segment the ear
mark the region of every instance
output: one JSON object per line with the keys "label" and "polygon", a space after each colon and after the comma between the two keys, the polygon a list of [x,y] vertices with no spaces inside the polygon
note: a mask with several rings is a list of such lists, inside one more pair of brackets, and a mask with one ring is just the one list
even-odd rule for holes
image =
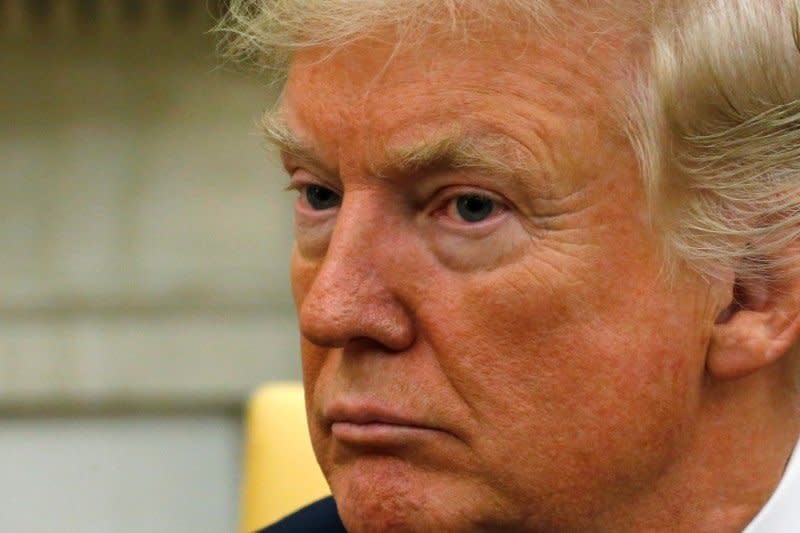
{"label": "ear", "polygon": [[777,361],[794,345],[800,335],[800,281],[793,275],[792,280],[780,282],[773,280],[735,281],[729,294],[732,294],[730,305],[721,313],[713,327],[707,363],[707,369],[711,375],[719,379],[736,379],[753,373]]}

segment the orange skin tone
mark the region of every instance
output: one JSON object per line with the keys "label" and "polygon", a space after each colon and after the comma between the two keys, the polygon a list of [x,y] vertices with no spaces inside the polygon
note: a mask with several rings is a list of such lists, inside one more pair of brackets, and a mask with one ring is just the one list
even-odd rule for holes
{"label": "orange skin tone", "polygon": [[[463,531],[486,530],[575,531],[734,531],[744,526],[763,504],[777,482],[797,434],[796,416],[791,413],[786,357],[734,379],[716,379],[706,362],[717,341],[715,319],[730,303],[731,283],[710,283],[686,271],[670,287],[662,276],[659,237],[647,223],[644,193],[632,150],[613,125],[614,74],[622,70],[610,47],[596,46],[587,54],[587,37],[577,32],[552,45],[544,41],[469,48],[431,41],[393,53],[392,46],[374,41],[355,43],[330,56],[327,50],[306,50],[295,55],[281,109],[293,131],[320,154],[313,165],[284,153],[284,161],[298,189],[316,183],[342,195],[340,207],[316,212],[301,194],[297,204],[292,286],[299,317],[310,432],[317,457],[334,493],[343,520],[350,531]],[[451,130],[488,130],[504,135],[504,157],[516,158],[531,171],[512,180],[468,169],[378,178],[371,171],[394,146],[413,144]],[[356,398],[393,407],[440,431],[422,432],[393,447],[370,450],[343,442],[333,435],[325,410],[340,398]],[[463,193],[483,194],[497,202],[494,214],[478,225],[459,220],[454,198]],[[774,451],[755,454],[768,441]]]}

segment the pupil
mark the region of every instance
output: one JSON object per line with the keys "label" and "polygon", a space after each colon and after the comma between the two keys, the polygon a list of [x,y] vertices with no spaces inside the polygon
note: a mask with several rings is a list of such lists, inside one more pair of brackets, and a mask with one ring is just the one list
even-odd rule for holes
{"label": "pupil", "polygon": [[484,220],[493,212],[494,206],[494,202],[490,199],[482,196],[474,195],[465,195],[457,198],[457,209],[459,214],[466,222],[478,222]]}
{"label": "pupil", "polygon": [[337,206],[339,202],[338,195],[329,189],[316,185],[312,185],[307,188],[306,197],[308,202],[311,207],[317,210],[325,210]]}

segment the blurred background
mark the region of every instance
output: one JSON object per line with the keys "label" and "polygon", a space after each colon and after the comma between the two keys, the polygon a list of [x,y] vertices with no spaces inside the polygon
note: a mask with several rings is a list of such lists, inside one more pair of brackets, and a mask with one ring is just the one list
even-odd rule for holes
{"label": "blurred background", "polygon": [[240,472],[242,407],[250,391],[262,382],[300,378],[297,337],[288,285],[288,259],[291,242],[291,194],[281,190],[286,180],[258,134],[257,117],[275,98],[267,78],[225,65],[215,56],[215,37],[207,32],[223,7],[209,0],[0,0],[0,351],[0,532],[127,532],[234,531],[237,522]]}

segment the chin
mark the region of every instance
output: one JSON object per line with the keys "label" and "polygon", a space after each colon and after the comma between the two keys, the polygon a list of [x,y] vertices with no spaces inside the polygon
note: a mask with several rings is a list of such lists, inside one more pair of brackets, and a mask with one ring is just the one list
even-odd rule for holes
{"label": "chin", "polygon": [[508,530],[509,521],[502,519],[498,509],[486,504],[494,499],[473,483],[449,475],[420,468],[401,458],[386,456],[364,456],[346,465],[340,465],[334,468],[328,478],[341,518],[350,533],[393,531],[402,532]]}
{"label": "chin", "polygon": [[349,532],[404,531],[421,531],[430,530],[431,506],[426,499],[430,494],[422,475],[414,472],[414,467],[400,458],[387,456],[364,456],[334,468],[329,480],[342,519]]}
{"label": "chin", "polygon": [[374,494],[351,492],[349,496],[336,496],[340,516],[349,533],[368,533],[389,531],[394,532],[416,532],[444,530],[452,529],[433,525],[439,521],[431,520],[431,516],[415,502],[400,498],[388,498]]}

